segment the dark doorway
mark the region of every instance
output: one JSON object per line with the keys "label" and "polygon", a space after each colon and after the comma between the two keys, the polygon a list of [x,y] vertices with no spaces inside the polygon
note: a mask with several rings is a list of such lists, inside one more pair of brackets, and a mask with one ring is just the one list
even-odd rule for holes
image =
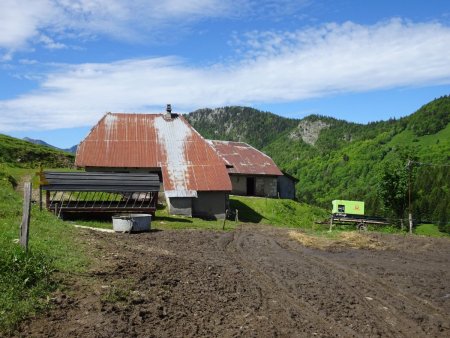
{"label": "dark doorway", "polygon": [[255,193],[255,178],[253,177],[247,177],[247,195],[249,196],[253,196]]}

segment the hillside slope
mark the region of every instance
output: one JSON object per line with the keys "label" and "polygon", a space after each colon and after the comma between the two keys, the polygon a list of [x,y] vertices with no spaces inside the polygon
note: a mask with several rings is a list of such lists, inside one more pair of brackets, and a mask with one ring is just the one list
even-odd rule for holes
{"label": "hillside slope", "polygon": [[445,224],[450,221],[450,170],[446,164],[450,163],[450,97],[444,96],[425,105],[408,117],[370,123],[365,125],[352,123],[323,116],[312,115],[300,120],[288,119],[253,109],[240,107],[227,107],[213,110],[205,109],[188,114],[188,119],[204,137],[241,141],[247,142],[269,154],[281,168],[300,180],[297,186],[299,200],[329,209],[332,199],[348,199],[365,200],[368,214],[389,216],[382,207],[382,201],[378,198],[376,186],[379,182],[380,171],[388,165],[394,163],[406,163],[407,159],[413,159],[423,164],[415,164],[416,176],[413,186],[413,205],[415,217],[419,220]]}
{"label": "hillside slope", "polygon": [[0,134],[0,163],[7,164],[14,167],[31,168],[35,168],[42,164],[42,166],[51,168],[60,167],[72,167],[74,160],[74,154],[72,154],[41,145],[31,143],[27,141]]}
{"label": "hillside slope", "polygon": [[298,124],[298,120],[285,118],[271,113],[261,111],[247,107],[238,107],[228,107],[212,109],[200,109],[185,116],[191,125],[204,137],[209,139],[241,141],[246,142],[257,148],[261,148],[273,141],[285,132],[292,129]]}

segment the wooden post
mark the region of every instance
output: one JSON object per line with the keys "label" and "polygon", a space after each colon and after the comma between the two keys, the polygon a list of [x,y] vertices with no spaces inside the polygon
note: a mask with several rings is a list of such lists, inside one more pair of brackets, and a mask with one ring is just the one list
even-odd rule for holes
{"label": "wooden post", "polygon": [[45,206],[46,204],[46,209],[49,210],[50,202],[50,191],[46,190],[46,199]]}
{"label": "wooden post", "polygon": [[41,212],[43,208],[42,191],[43,193],[42,188],[42,187],[43,186],[39,185],[39,207]]}
{"label": "wooden post", "polygon": [[27,251],[28,250],[29,228],[30,218],[31,204],[32,186],[31,182],[24,182],[24,194],[23,209],[23,213],[22,222],[20,228],[20,237],[19,241],[21,246]]}
{"label": "wooden post", "polygon": [[39,178],[39,207],[41,212],[42,210],[42,202],[43,204],[42,197],[42,186],[44,183],[45,177],[43,171],[43,167],[41,163],[39,167],[39,172],[36,172],[36,174]]}
{"label": "wooden post", "polygon": [[408,217],[409,221],[409,233],[412,234],[413,224],[413,222],[412,213],[410,212]]}
{"label": "wooden post", "polygon": [[331,215],[330,219],[330,223],[329,232],[333,231],[332,230],[333,224],[333,215]]}
{"label": "wooden post", "polygon": [[224,217],[222,230],[225,230],[225,226],[226,220],[228,213],[228,209],[226,209],[225,212],[225,217]]}
{"label": "wooden post", "polygon": [[409,233],[412,234],[413,222],[412,214],[411,197],[411,186],[412,182],[411,181],[412,161],[410,160],[409,159],[407,164],[408,170],[408,211],[409,229]]}

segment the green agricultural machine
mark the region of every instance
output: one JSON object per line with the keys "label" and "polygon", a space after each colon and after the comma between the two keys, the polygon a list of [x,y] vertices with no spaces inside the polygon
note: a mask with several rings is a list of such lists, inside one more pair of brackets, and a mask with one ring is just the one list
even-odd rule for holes
{"label": "green agricultural machine", "polygon": [[329,221],[330,225],[330,232],[334,224],[355,224],[358,230],[367,230],[367,225],[385,225],[389,224],[386,220],[378,217],[365,216],[364,201],[338,200],[332,200],[332,214]]}
{"label": "green agricultural machine", "polygon": [[333,200],[332,203],[333,208],[332,210],[332,214],[335,215],[347,215],[364,216],[364,202],[360,201],[337,200],[336,200]]}

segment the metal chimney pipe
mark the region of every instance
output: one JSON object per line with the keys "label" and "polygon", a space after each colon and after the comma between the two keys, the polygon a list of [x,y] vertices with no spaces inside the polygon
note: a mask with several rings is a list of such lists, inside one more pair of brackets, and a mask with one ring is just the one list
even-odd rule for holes
{"label": "metal chimney pipe", "polygon": [[163,117],[167,120],[173,119],[172,118],[172,111],[171,104],[167,104],[166,109],[165,117]]}

